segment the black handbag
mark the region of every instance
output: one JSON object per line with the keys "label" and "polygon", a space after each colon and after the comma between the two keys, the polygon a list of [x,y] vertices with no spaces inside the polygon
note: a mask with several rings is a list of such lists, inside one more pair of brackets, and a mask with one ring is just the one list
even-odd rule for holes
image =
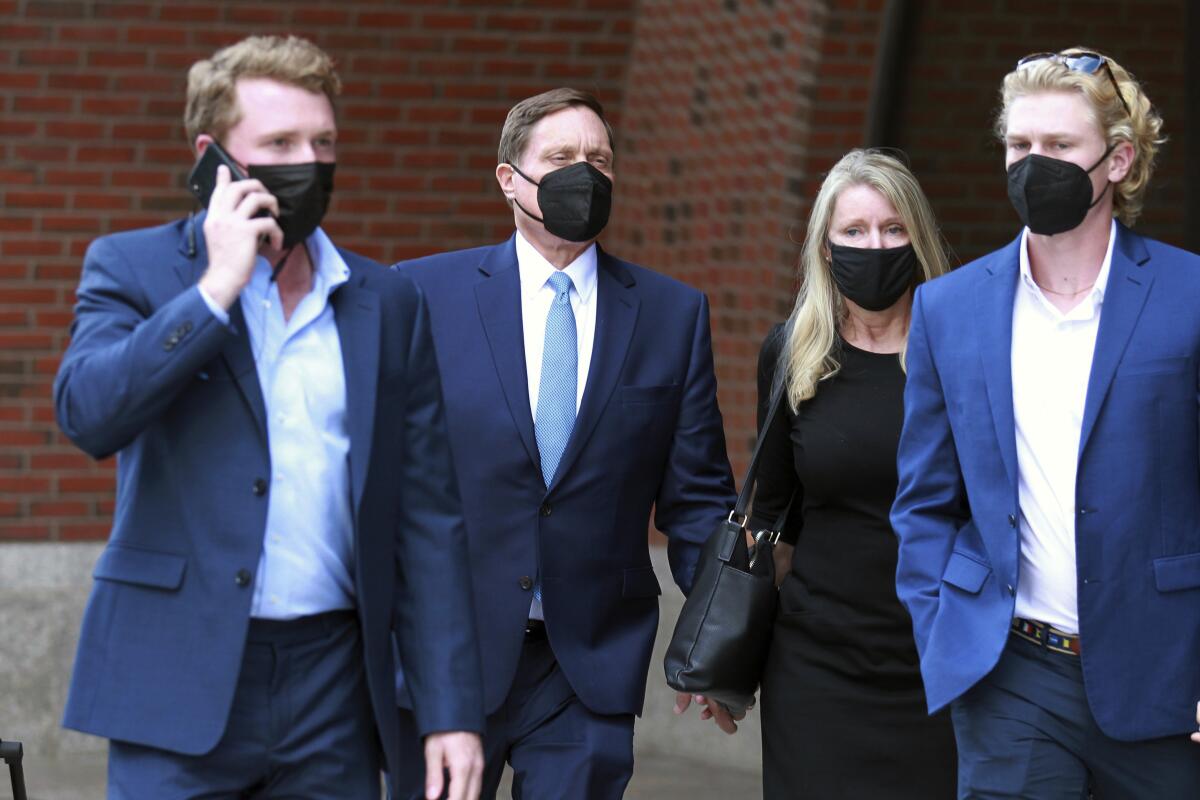
{"label": "black handbag", "polygon": [[677,691],[698,694],[716,700],[736,714],[751,708],[765,662],[776,611],[777,597],[773,552],[788,512],[786,508],[772,529],[755,532],[753,550],[747,546],[746,510],[754,488],[763,442],[777,413],[785,388],[780,385],[775,391],[739,496],[730,514],[710,536],[702,549],[692,590],[684,602],[664,659],[667,683]]}

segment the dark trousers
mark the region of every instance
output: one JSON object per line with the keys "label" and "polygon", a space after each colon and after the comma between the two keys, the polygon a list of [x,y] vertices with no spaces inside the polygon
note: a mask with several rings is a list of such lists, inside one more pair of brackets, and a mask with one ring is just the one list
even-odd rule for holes
{"label": "dark trousers", "polygon": [[[513,685],[502,707],[487,717],[484,744],[486,764],[481,798],[495,798],[506,762],[513,767],[513,800],[620,800],[633,771],[633,715],[602,715],[593,713],[581,703],[562,672],[545,638],[526,639]],[[417,800],[424,797],[423,750],[411,714],[401,711],[401,751],[403,764],[415,767],[402,775],[388,776],[392,800]]]}
{"label": "dark trousers", "polygon": [[359,627],[353,612],[333,612],[295,621],[281,622],[252,620],[238,683],[225,733],[212,752],[197,757],[119,741],[110,742],[108,781],[109,800],[293,798],[343,800],[376,799],[380,797],[380,750],[363,669]]}
{"label": "dark trousers", "polygon": [[1013,634],[995,670],[953,704],[952,715],[959,753],[959,798],[990,800],[1001,798],[1087,800],[1170,800],[1200,797],[1200,748],[1185,735],[1135,742],[1118,741],[1103,734],[1092,717],[1085,694],[1080,660],[1077,656],[1057,653]]}

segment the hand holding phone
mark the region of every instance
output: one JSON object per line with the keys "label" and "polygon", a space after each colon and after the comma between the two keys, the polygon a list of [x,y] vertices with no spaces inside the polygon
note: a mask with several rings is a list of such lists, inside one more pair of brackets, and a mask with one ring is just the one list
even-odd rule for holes
{"label": "hand holding phone", "polygon": [[269,193],[260,181],[246,178],[238,164],[213,140],[207,146],[189,176],[188,187],[207,208],[203,228],[208,258],[208,267],[199,284],[210,297],[224,308],[230,308],[250,278],[260,247],[265,244],[276,250],[282,249],[283,233],[273,216],[279,212],[277,199]]}

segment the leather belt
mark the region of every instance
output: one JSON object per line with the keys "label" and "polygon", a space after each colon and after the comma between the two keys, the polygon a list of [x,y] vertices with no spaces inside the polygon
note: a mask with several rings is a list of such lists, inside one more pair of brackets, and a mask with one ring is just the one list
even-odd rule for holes
{"label": "leather belt", "polygon": [[1011,632],[1020,637],[1043,647],[1048,650],[1068,655],[1079,656],[1081,652],[1080,640],[1078,634],[1067,633],[1041,622],[1019,618],[1013,618]]}

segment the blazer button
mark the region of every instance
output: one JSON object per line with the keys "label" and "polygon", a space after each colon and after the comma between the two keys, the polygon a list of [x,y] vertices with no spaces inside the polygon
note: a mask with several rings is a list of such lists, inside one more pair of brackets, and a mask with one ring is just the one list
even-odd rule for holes
{"label": "blazer button", "polygon": [[549,504],[543,504],[539,509],[540,515],[544,517],[549,517],[552,513],[552,506]]}
{"label": "blazer button", "polygon": [[266,493],[267,485],[266,481],[262,478],[256,478],[253,483],[252,487],[252,491],[255,496],[262,496]]}
{"label": "blazer button", "polygon": [[1009,514],[1007,518],[1009,526],[1015,528],[1017,525],[1017,517],[1013,514]]}
{"label": "blazer button", "polygon": [[534,583],[531,577],[527,576],[522,576],[519,580],[519,585],[522,590],[528,590],[532,589]]}
{"label": "blazer button", "polygon": [[1006,588],[1010,596],[1015,596],[1015,589],[1012,584],[1007,584]]}
{"label": "blazer button", "polygon": [[245,587],[249,585],[251,579],[251,575],[247,569],[243,568],[238,570],[235,576],[235,584],[240,587]]}

